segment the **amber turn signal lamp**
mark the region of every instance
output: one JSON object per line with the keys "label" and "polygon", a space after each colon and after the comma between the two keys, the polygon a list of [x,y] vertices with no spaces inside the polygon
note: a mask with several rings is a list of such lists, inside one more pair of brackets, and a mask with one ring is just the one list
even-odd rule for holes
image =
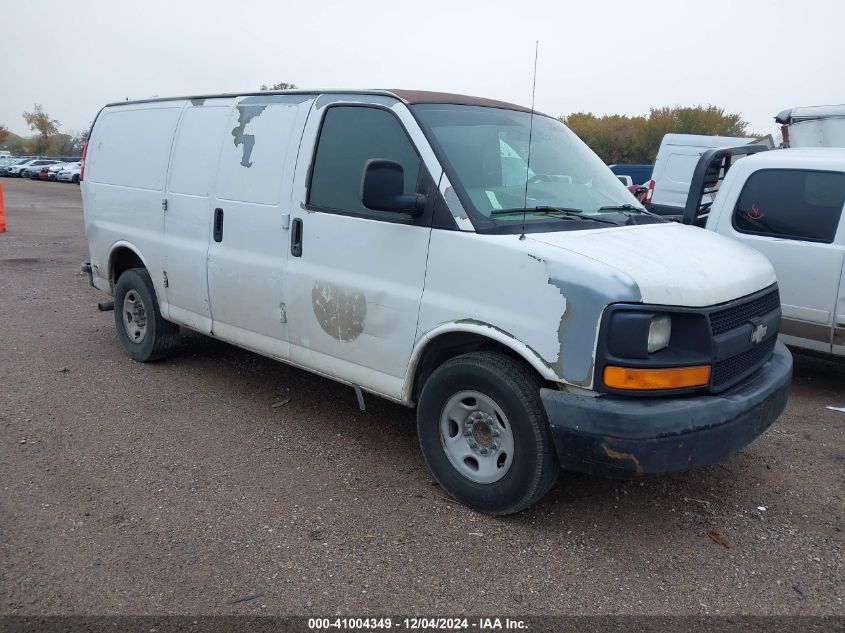
{"label": "amber turn signal lamp", "polygon": [[607,387],[623,390],[665,390],[703,386],[709,383],[711,368],[708,364],[700,366],[652,369],[632,368],[609,366],[604,369],[604,382]]}

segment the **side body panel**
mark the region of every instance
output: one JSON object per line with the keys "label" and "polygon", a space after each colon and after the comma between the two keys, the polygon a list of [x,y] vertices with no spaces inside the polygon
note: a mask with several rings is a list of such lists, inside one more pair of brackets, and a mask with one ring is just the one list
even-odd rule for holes
{"label": "side body panel", "polygon": [[82,188],[86,236],[88,240],[95,286],[111,293],[109,278],[109,256],[118,243],[136,252],[148,268],[158,297],[165,297],[162,275],[164,256],[163,240],[164,214],[162,206],[169,155],[183,101],[157,102],[106,108],[97,119],[89,141],[85,175]]}
{"label": "side body panel", "polygon": [[795,122],[788,127],[789,140],[789,146],[794,148],[809,147],[845,147],[845,116],[840,116],[835,117],[814,119]]}
{"label": "side body panel", "polygon": [[186,103],[181,116],[171,154],[166,197],[167,207],[164,216],[165,253],[164,268],[168,281],[162,308],[164,316],[201,332],[211,333],[212,325],[208,294],[207,260],[212,214],[210,195],[213,189],[225,126],[229,116],[232,99],[217,99]]}
{"label": "side body panel", "polygon": [[285,287],[291,346],[291,360],[296,364],[390,398],[400,401],[409,359],[413,348],[419,307],[425,276],[430,227],[412,223],[399,223],[341,213],[306,209],[309,173],[324,112],[331,105],[366,105],[386,108],[394,112],[436,180],[440,177],[439,164],[430,165],[426,159],[427,147],[416,123],[405,106],[395,99],[372,95],[322,95],[316,102],[307,122],[297,163],[291,221],[301,222],[302,256],[289,257]]}
{"label": "side body panel", "polygon": [[219,210],[221,221],[219,240],[211,239],[208,250],[208,285],[213,334],[219,338],[279,359],[287,359],[289,355],[288,330],[284,300],[284,280],[288,249],[288,226],[290,214],[291,186],[300,138],[313,98],[306,95],[269,95],[239,98],[231,110],[225,130],[211,207]]}

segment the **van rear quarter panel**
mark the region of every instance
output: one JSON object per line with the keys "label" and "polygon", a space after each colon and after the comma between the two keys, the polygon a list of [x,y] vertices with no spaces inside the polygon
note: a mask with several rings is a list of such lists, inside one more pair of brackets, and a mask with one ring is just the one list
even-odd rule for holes
{"label": "van rear quarter panel", "polygon": [[158,295],[163,296],[161,275],[163,256],[163,216],[162,202],[170,152],[175,130],[184,101],[107,107],[98,117],[89,141],[82,192],[86,236],[89,242],[91,261],[101,286],[108,287],[108,258],[113,245],[121,241],[134,248],[148,267]]}

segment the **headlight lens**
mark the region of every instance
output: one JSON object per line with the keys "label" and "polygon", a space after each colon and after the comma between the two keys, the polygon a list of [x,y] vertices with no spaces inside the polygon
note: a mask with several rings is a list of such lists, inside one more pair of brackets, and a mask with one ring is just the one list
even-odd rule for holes
{"label": "headlight lens", "polygon": [[652,318],[649,327],[647,349],[649,354],[654,353],[669,346],[671,331],[671,317],[668,315],[659,315]]}

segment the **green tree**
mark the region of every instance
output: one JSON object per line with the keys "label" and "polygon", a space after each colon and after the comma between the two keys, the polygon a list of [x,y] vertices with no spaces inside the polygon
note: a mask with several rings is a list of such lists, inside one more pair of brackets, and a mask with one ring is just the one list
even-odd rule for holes
{"label": "green tree", "polygon": [[60,122],[49,117],[40,104],[35,104],[31,112],[24,112],[23,117],[27,125],[37,134],[30,141],[31,153],[38,155],[46,154],[49,151],[51,143],[51,138],[58,134]]}
{"label": "green tree", "polygon": [[290,90],[293,90],[297,88],[296,84],[284,82],[274,84],[270,85],[261,84],[260,89],[262,91]]}
{"label": "green tree", "polygon": [[622,115],[610,115],[598,117],[591,113],[574,113],[562,120],[608,164],[619,163],[633,163],[640,162],[646,158],[643,152],[645,117],[630,117]]}
{"label": "green tree", "polygon": [[735,136],[748,135],[748,123],[738,114],[726,113],[724,109],[709,104],[708,106],[652,108],[648,116],[632,117],[621,115],[607,115],[598,117],[590,113],[575,113],[561,119],[607,163],[653,163],[664,135],[670,133]]}
{"label": "green tree", "polygon": [[0,124],[0,147],[6,142],[10,135],[10,132],[6,126]]}

